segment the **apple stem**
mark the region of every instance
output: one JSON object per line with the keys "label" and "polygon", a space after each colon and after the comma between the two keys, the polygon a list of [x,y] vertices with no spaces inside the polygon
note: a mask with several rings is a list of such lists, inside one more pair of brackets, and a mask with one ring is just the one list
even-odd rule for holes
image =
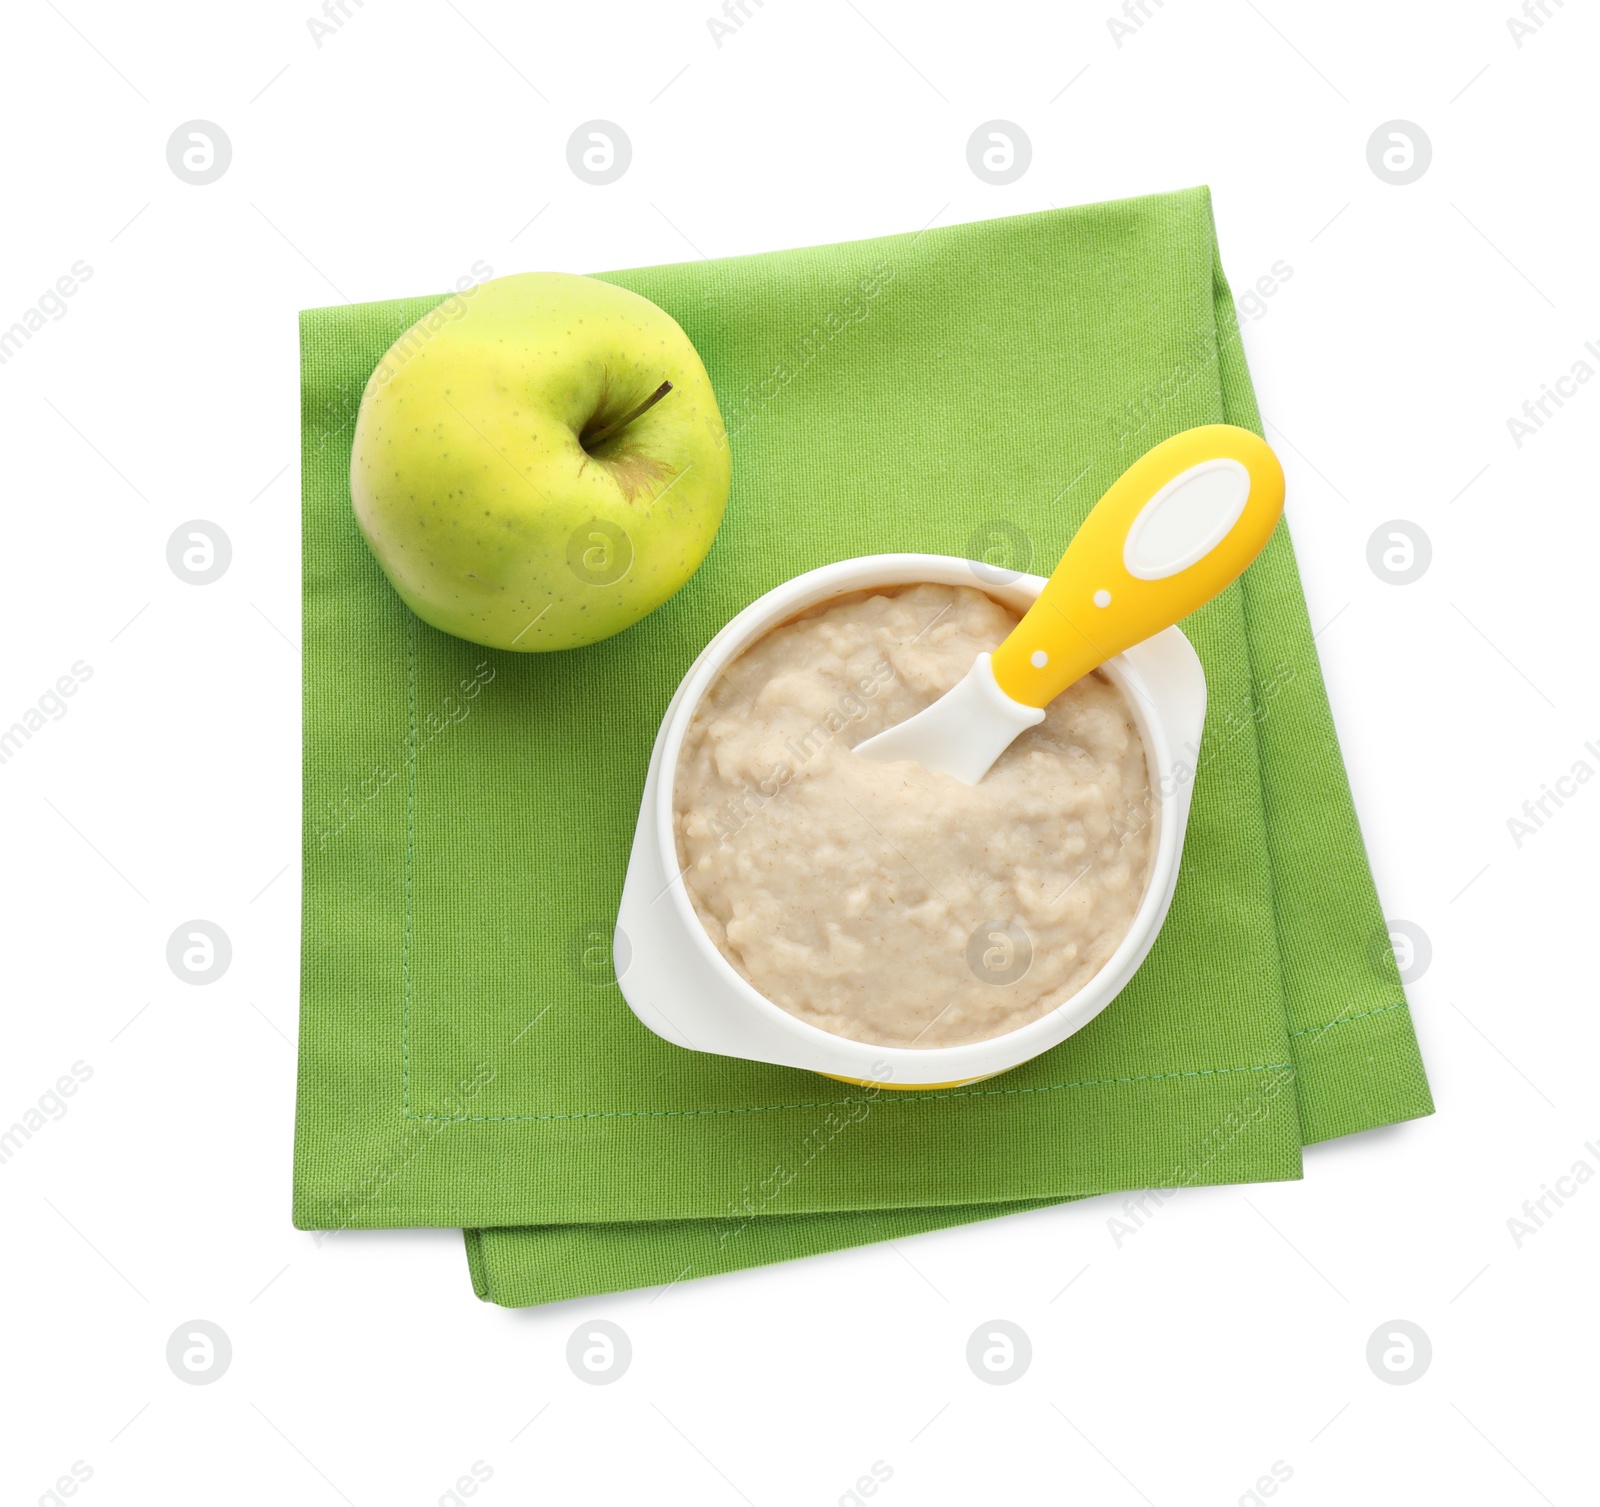
{"label": "apple stem", "polygon": [[585,448],[591,451],[613,437],[628,425],[662,400],[674,387],[669,379],[663,382],[656,390],[624,415],[595,432],[583,436],[582,442]]}

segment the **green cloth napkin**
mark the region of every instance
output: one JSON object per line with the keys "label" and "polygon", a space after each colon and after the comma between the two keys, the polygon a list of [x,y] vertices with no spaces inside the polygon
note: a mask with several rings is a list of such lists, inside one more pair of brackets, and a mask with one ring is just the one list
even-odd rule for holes
{"label": "green cloth napkin", "polygon": [[1204,188],[842,245],[607,274],[673,313],[706,361],[732,437],[735,481],[717,544],[687,588],[637,627],[588,649],[539,656],[491,651],[443,635],[415,620],[389,587],[354,527],[347,486],[352,423],[363,384],[390,343],[439,297],[314,310],[302,314],[304,533],[304,930],[294,1221],[308,1229],[462,1225],[478,1295],[510,1306],[679,1280],[1113,1190],[1299,1177],[1303,1144],[1431,1112],[1431,1099],[1350,799],[1286,528],[1236,586],[1184,623],[1207,668],[1210,703],[1181,879],[1161,938],[1131,985],[1096,1021],[1049,1053],[996,1079],[953,1090],[865,1092],[806,1072],[683,1051],[647,1033],[626,1007],[610,971],[609,943],[651,745],[668,699],[697,652],[736,611],[795,573],[850,555],[920,549],[1048,572],[1088,509],[1135,455],[1180,429],[1220,420],[1260,428]]}

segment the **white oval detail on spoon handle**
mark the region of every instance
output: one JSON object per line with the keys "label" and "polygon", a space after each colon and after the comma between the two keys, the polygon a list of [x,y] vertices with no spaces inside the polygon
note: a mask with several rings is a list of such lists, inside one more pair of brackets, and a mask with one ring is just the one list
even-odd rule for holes
{"label": "white oval detail on spoon handle", "polygon": [[1214,458],[1191,467],[1162,487],[1139,512],[1129,529],[1123,551],[1123,563],[1130,574],[1142,580],[1163,580],[1197,563],[1224,541],[1243,513],[1250,494],[1250,474],[1242,464],[1230,458]]}

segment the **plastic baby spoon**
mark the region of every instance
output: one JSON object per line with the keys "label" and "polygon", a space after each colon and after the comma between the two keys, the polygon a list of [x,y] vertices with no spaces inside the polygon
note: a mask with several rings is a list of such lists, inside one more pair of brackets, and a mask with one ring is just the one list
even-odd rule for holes
{"label": "plastic baby spoon", "polygon": [[964,679],[921,713],[856,745],[855,753],[883,762],[912,761],[975,785],[1019,733],[1043,720],[1045,707],[1062,691],[1117,653],[1149,638],[1210,601],[1237,578],[1264,547],[1281,516],[1285,479],[1276,455],[1259,436],[1232,425],[1208,425],[1184,431],[1149,450],[1120,476],[1086,518],[1035,603],[993,654],[981,653]]}

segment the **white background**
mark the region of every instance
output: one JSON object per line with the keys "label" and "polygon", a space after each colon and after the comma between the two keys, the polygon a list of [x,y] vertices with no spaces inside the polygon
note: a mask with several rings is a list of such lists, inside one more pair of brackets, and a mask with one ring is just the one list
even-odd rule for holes
{"label": "white background", "polygon": [[[6,509],[0,726],[11,724],[80,659],[94,674],[0,772],[7,999],[0,1128],[82,1061],[94,1075],[1,1169],[5,1500],[30,1504],[81,1461],[83,1503],[436,1503],[477,1460],[493,1472],[476,1501],[836,1503],[877,1460],[893,1471],[875,1502],[1236,1503],[1281,1460],[1285,1504],[1593,1502],[1596,1179],[1517,1246],[1506,1222],[1581,1157],[1599,1171],[1592,883],[1600,784],[1588,784],[1518,847],[1506,823],[1600,739],[1593,666],[1596,383],[1518,447],[1505,422],[1596,342],[1592,8],[1568,3],[1517,47],[1502,4],[1169,0],[1117,46],[1100,5],[932,8],[901,0],[770,0],[717,47],[706,0],[551,8],[488,0],[371,0],[317,47],[300,3],[235,6],[19,0],[5,10],[3,327],[81,259],[93,276],[0,370]],[[1260,401],[1290,478],[1289,510],[1332,698],[1387,912],[1428,934],[1433,962],[1410,991],[1439,1114],[1309,1151],[1304,1183],[1184,1192],[1119,1247],[1107,1229],[1116,1198],[674,1288],[508,1313],[473,1298],[457,1231],[347,1235],[319,1247],[289,1225],[298,909],[298,308],[444,290],[471,268],[592,270],[831,241],[1197,184],[1214,187],[1224,260],[1238,291],[1281,260],[1293,271],[1244,330]],[[568,1334],[595,1317],[627,1329],[635,1360],[615,1386],[582,1386],[563,1360]],[[187,988],[165,964],[167,936],[195,916],[225,928],[235,957],[219,983]],[[194,1317],[223,1326],[235,1354],[216,1385],[181,1386],[163,1358],[169,1333]],[[964,1363],[968,1334],[997,1317],[1030,1333],[1033,1365],[1013,1386],[983,1386]],[[596,116],[624,126],[635,158],[619,183],[596,189],[567,169],[567,137]],[[195,517],[227,530],[234,561],[214,586],[186,585],[166,565],[168,535]],[[1365,1363],[1368,1335],[1398,1317],[1427,1331],[1434,1360],[1413,1385],[1384,1385]],[[167,138],[195,117],[219,123],[235,153],[221,180],[196,188],[168,170]],[[1422,126],[1435,155],[1419,182],[1393,187],[1367,166],[1368,137],[1397,116]],[[967,137],[998,116],[1032,138],[1030,171],[998,188],[968,170]],[[1395,587],[1368,567],[1368,537],[1393,518],[1422,526],[1434,554],[1420,581]]]}

